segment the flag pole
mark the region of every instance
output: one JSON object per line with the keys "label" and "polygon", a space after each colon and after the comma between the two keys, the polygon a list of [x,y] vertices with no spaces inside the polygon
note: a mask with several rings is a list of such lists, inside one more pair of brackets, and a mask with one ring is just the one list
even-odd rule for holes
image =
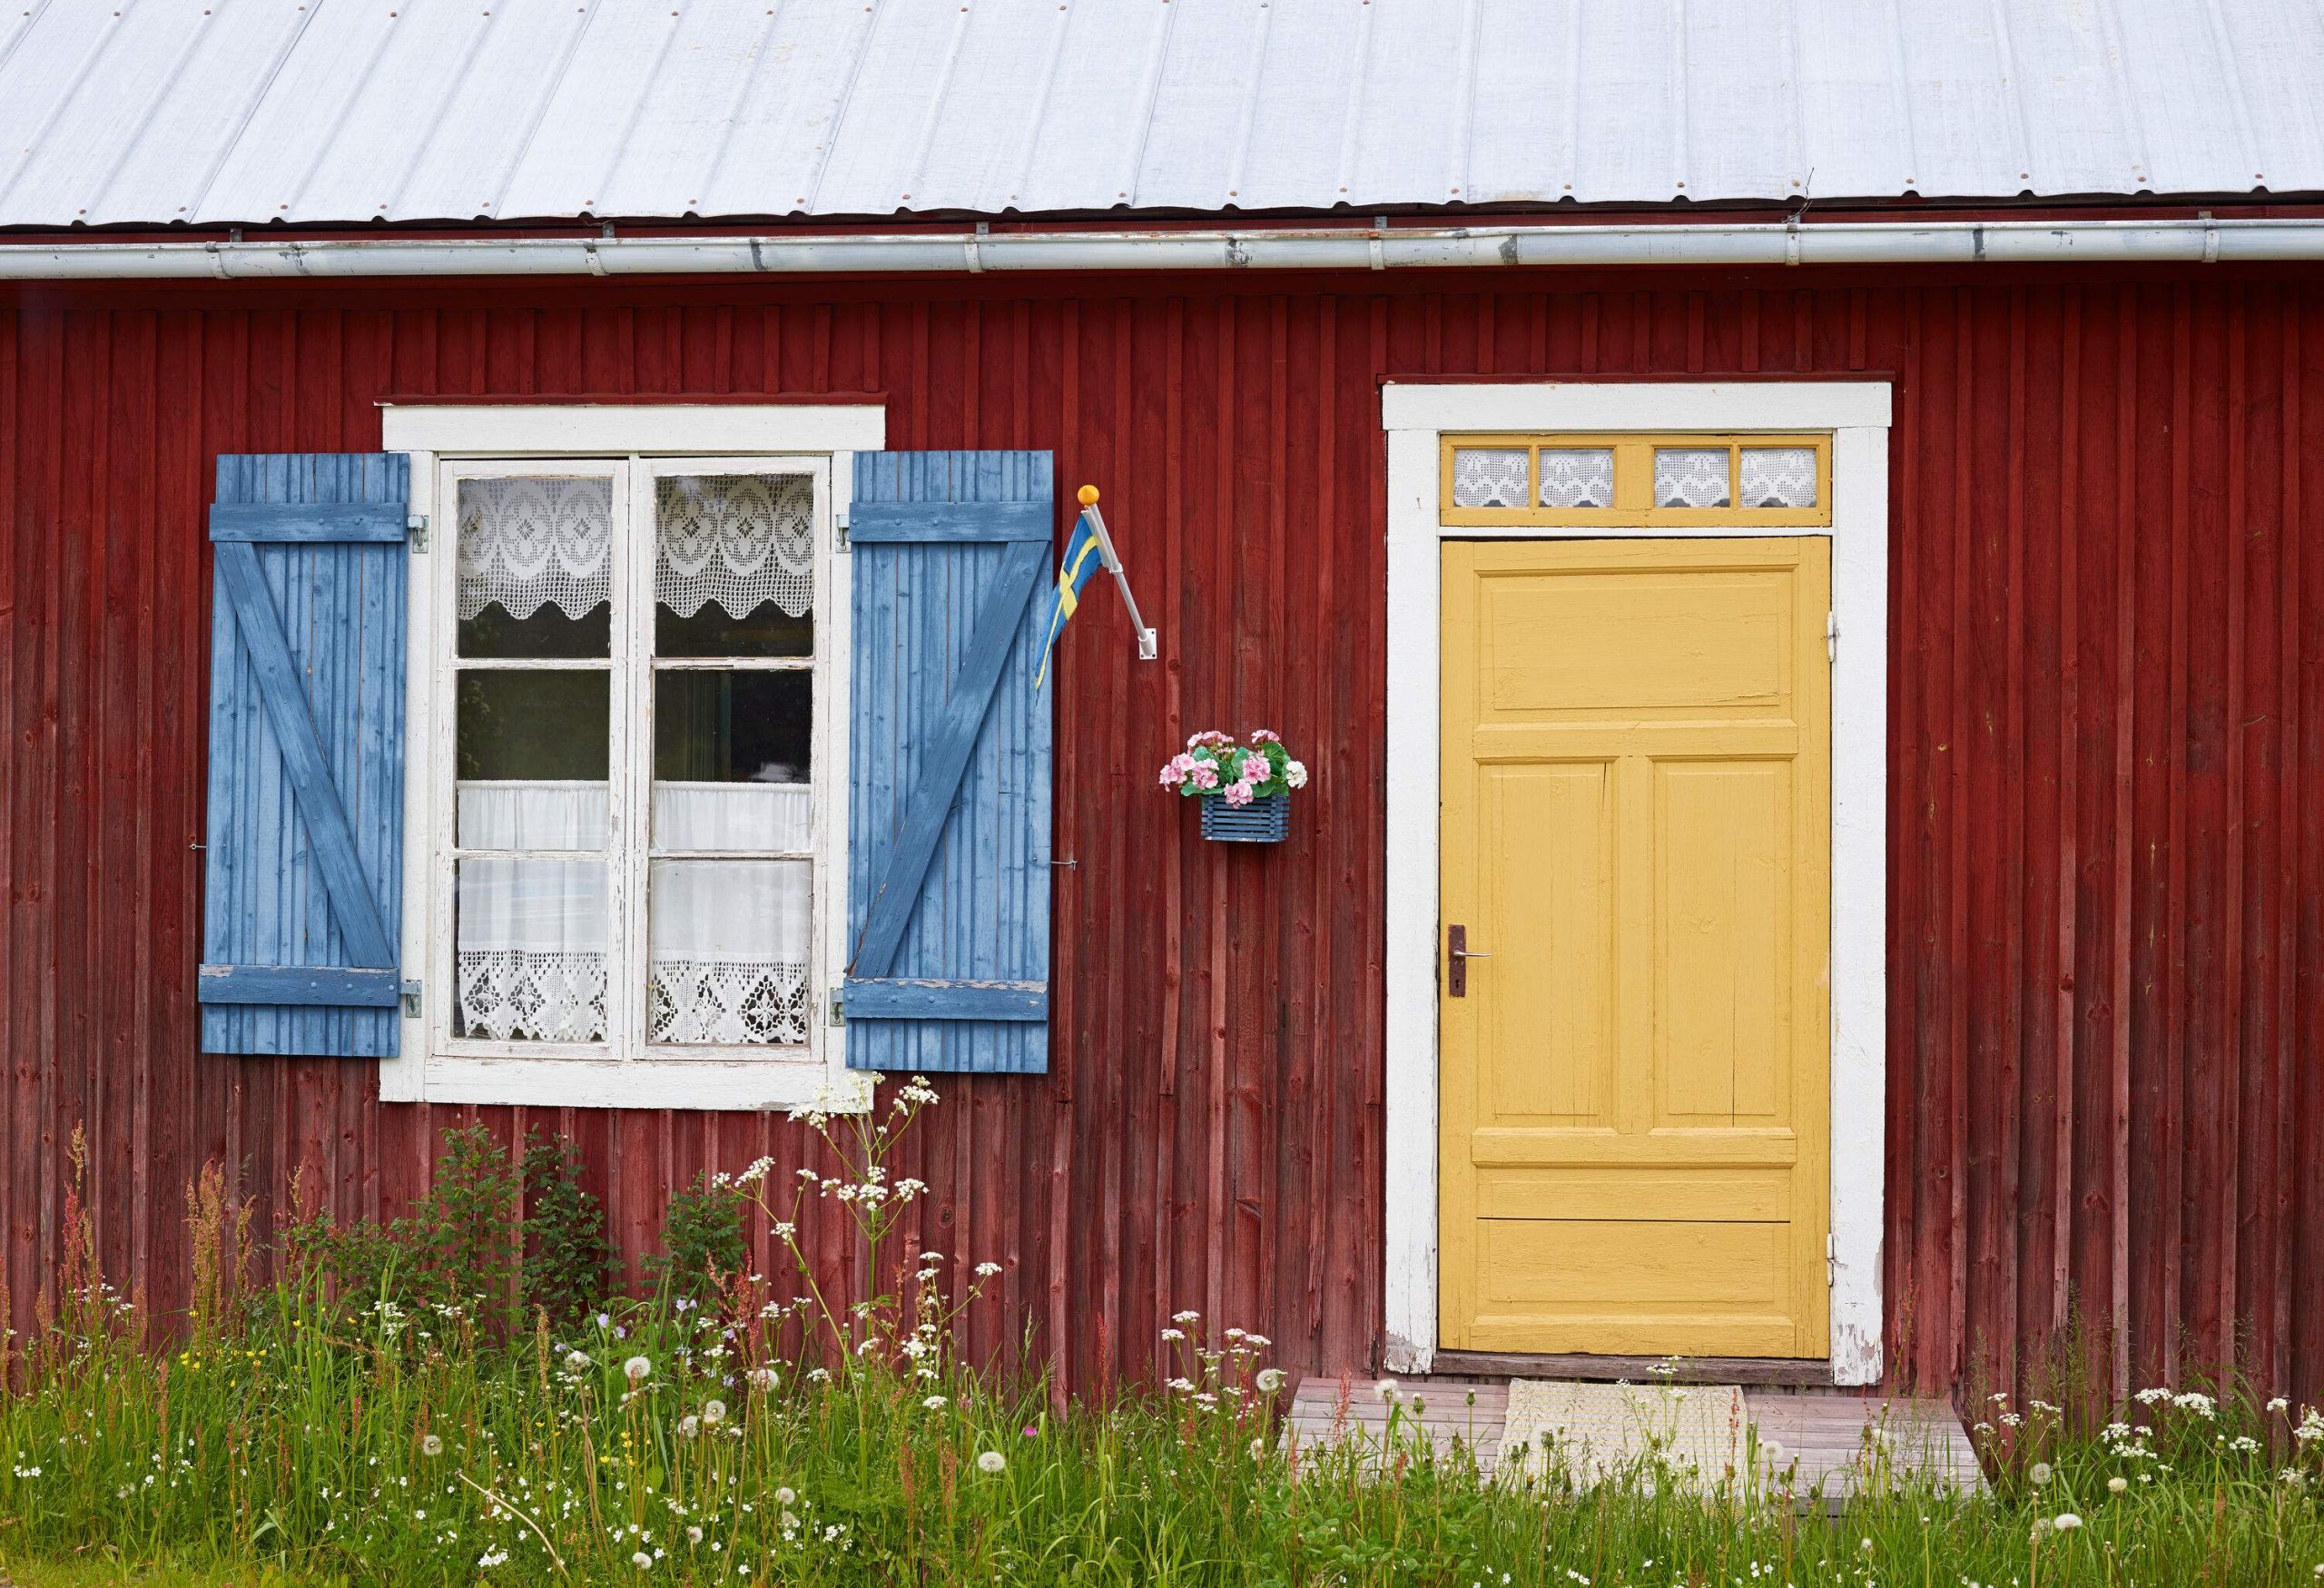
{"label": "flag pole", "polygon": [[1078,498],[1095,532],[1104,567],[1113,575],[1136,631],[1140,660],[1155,660],[1159,655],[1157,631],[1145,624],[1098,507],[1099,490],[1093,485],[1085,485],[1078,491]]}

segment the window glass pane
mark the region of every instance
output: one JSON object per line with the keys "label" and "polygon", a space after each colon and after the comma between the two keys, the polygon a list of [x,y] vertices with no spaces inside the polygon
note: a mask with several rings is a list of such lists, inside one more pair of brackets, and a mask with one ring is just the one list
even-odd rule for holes
{"label": "window glass pane", "polygon": [[483,857],[459,860],[455,899],[456,1036],[504,1041],[597,1042],[606,1040],[609,902],[606,864],[601,862]]}
{"label": "window glass pane", "polygon": [[462,670],[458,680],[457,739],[458,776],[462,780],[548,779],[606,782],[610,773],[610,673],[600,669],[546,671]]}
{"label": "window glass pane", "polygon": [[812,676],[806,671],[759,671],[711,668],[665,668],[656,672],[655,702],[655,774],[657,780],[803,784],[811,781]]}
{"label": "window glass pane", "polygon": [[1654,457],[1655,501],[1658,506],[1675,508],[1720,508],[1729,506],[1729,454],[1727,449],[1656,448]]}
{"label": "window glass pane", "polygon": [[463,656],[568,657],[609,656],[610,628],[612,485],[607,477],[467,478],[458,482],[457,511],[458,651]]}
{"label": "window glass pane", "polygon": [[655,486],[655,599],[656,654],[664,656],[803,656],[812,652],[814,538],[812,481],[807,475],[663,476]]}
{"label": "window glass pane", "polygon": [[1817,506],[1817,454],[1815,447],[1799,448],[1744,448],[1741,451],[1739,470],[1742,505],[1748,508],[1805,508]]}
{"label": "window glass pane", "polygon": [[649,879],[648,1032],[657,1043],[795,1045],[805,1042],[810,1012],[808,972],[812,915],[812,866],[804,861],[661,861],[652,862]]}
{"label": "window glass pane", "polygon": [[1521,508],[1527,505],[1528,476],[1528,451],[1524,449],[1458,448],[1454,449],[1452,501],[1458,508]]}
{"label": "window glass pane", "polygon": [[1540,452],[1540,506],[1552,508],[1605,508],[1612,506],[1614,481],[1613,450],[1610,448],[1544,449]]}

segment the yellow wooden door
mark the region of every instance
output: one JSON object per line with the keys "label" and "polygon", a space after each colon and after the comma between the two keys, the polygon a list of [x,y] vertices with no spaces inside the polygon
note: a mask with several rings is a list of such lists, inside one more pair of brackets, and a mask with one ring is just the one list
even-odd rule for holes
{"label": "yellow wooden door", "polygon": [[1446,542],[1443,547],[1441,924],[1466,928],[1465,995],[1441,957],[1441,1332],[1446,1348],[1503,1352],[1818,1357],[1827,1356],[1829,802],[1828,539],[1799,538]]}

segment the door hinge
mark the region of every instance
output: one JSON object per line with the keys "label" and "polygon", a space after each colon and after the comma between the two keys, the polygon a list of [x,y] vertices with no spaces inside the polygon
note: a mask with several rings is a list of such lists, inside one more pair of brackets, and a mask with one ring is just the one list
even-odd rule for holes
{"label": "door hinge", "polygon": [[405,1018],[417,1019],[422,1015],[422,982],[419,980],[406,980],[401,984],[400,993],[402,1011]]}
{"label": "door hinge", "polygon": [[843,551],[850,547],[850,504],[843,501],[836,504],[834,509],[835,548]]}
{"label": "door hinge", "polygon": [[843,1010],[843,988],[835,986],[830,991],[829,1013],[829,1026],[835,1028],[844,1027],[845,1022]]}
{"label": "door hinge", "polygon": [[1827,1233],[1827,1288],[1836,1287],[1837,1278],[1837,1247],[1836,1237]]}
{"label": "door hinge", "polygon": [[428,517],[424,514],[410,514],[407,518],[408,539],[410,549],[417,554],[425,554],[428,548]]}
{"label": "door hinge", "polygon": [[1837,661],[1837,652],[1839,634],[1836,611],[1827,611],[1827,619],[1826,634],[1827,647],[1827,660]]}

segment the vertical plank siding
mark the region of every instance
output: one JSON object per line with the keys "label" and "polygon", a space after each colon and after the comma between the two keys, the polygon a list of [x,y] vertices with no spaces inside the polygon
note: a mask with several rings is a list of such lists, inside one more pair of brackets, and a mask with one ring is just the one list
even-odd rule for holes
{"label": "vertical plank siding", "polygon": [[[2236,1366],[2273,1387],[2324,1398],[2324,278],[2312,270],[2201,271],[1630,275],[903,283],[14,290],[0,315],[0,1267],[21,1328],[53,1280],[72,1132],[89,1140],[88,1197],[104,1263],[165,1308],[185,1296],[182,1187],[206,1159],[229,1160],[264,1231],[302,1194],[350,1218],[393,1214],[427,1183],[436,1132],[460,1119],[571,1135],[633,1256],[695,1171],[773,1155],[779,1184],[808,1152],[780,1117],[379,1105],[369,1062],[202,1057],[196,1014],[210,569],[203,516],[216,453],[374,449],[379,397],[882,393],[891,448],[1053,448],[1061,488],[1096,479],[1165,654],[1144,666],[1102,586],[1059,646],[1051,1074],[949,1078],[907,1169],[935,1187],[918,1239],[958,1267],[1002,1262],[970,1346],[1006,1361],[1028,1333],[1076,1393],[1155,1373],[1156,1330],[1181,1307],[1272,1336],[1285,1365],[1333,1373],[1373,1365],[1382,1333],[1384,377],[1893,376],[1889,1122],[1885,1288],[1895,1385],[1940,1389],[2036,1379],[2070,1317],[2083,1325],[2090,1379],[2117,1387]],[[1206,845],[1150,772],[1193,728],[1279,729],[1315,770],[1282,848]],[[836,1282],[860,1259],[842,1230],[814,1228],[812,1249]]]}

